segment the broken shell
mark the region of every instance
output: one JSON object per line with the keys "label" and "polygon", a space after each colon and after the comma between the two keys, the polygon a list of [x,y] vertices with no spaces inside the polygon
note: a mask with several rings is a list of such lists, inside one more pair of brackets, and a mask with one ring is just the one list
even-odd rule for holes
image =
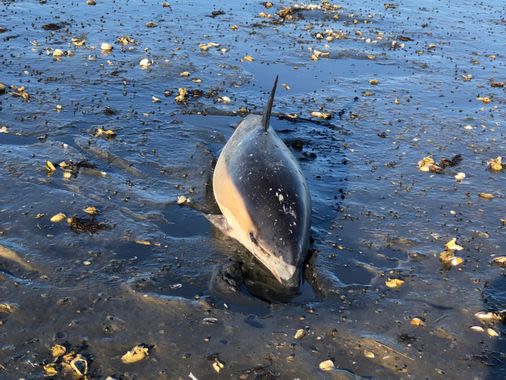
{"label": "broken shell", "polygon": [[501,317],[499,313],[489,311],[489,312],[480,311],[480,312],[475,313],[474,317],[481,321],[482,322],[493,322],[500,321]]}
{"label": "broken shell", "polygon": [[492,261],[493,263],[498,265],[502,267],[506,267],[506,256],[498,256],[500,257],[495,257]]}
{"label": "broken shell", "polygon": [[470,329],[477,332],[483,332],[485,331],[483,327],[479,326],[471,326]]}
{"label": "broken shell", "polygon": [[304,329],[299,329],[295,332],[294,337],[294,339],[298,339],[296,340],[302,339],[305,335],[306,333]]}
{"label": "broken shell", "polygon": [[84,212],[90,215],[97,215],[98,213],[98,211],[96,207],[92,206],[88,206],[83,209]]}
{"label": "broken shell", "polygon": [[80,376],[85,376],[88,372],[88,364],[86,359],[80,354],[78,354],[70,363],[71,368]]}
{"label": "broken shell", "polygon": [[5,134],[9,133],[9,129],[5,126],[0,126],[0,133],[4,133]]}
{"label": "broken shell", "polygon": [[189,203],[189,198],[185,197],[187,196],[181,195],[179,196],[178,196],[177,200],[177,204],[180,205],[187,203]]}
{"label": "broken shell", "polygon": [[379,84],[379,80],[375,79],[371,79],[370,81],[369,79],[369,83],[372,85],[377,85]]}
{"label": "broken shell", "polygon": [[129,364],[137,362],[142,360],[149,356],[149,348],[143,345],[138,345],[140,346],[135,346],[129,351],[122,356],[121,359],[124,364]]}
{"label": "broken shell", "polygon": [[454,177],[457,182],[461,182],[466,178],[466,174],[462,172],[458,172]]}
{"label": "broken shell", "polygon": [[319,364],[319,368],[323,371],[332,371],[335,367],[334,363],[332,360],[328,359],[328,360],[323,361]]}
{"label": "broken shell", "polygon": [[152,66],[153,62],[147,58],[143,58],[139,63],[139,65],[142,69],[146,69]]}
{"label": "broken shell", "polygon": [[122,45],[125,46],[131,44],[132,44],[136,41],[135,40],[127,35],[122,36],[118,37],[116,41]]}
{"label": "broken shell", "polygon": [[225,365],[216,358],[213,363],[212,366],[214,370],[218,373],[220,373],[221,369],[223,369]]}
{"label": "broken shell", "polygon": [[161,101],[160,99],[154,96],[152,96],[152,99],[151,99],[153,103],[160,103]]}
{"label": "broken shell", "polygon": [[327,120],[332,118],[332,114],[330,113],[314,111],[309,114],[313,117],[324,119]]}
{"label": "broken shell", "polygon": [[231,99],[230,98],[226,96],[222,96],[222,97],[218,99],[223,103],[227,104],[231,102]]}
{"label": "broken shell", "polygon": [[54,223],[56,223],[60,222],[65,219],[66,219],[66,215],[65,214],[60,212],[61,213],[55,214],[55,215],[51,217],[50,221]]}
{"label": "broken shell", "polygon": [[59,58],[65,55],[64,51],[63,51],[60,49],[55,49],[53,52],[53,57],[58,58]]}
{"label": "broken shell", "polygon": [[192,74],[188,71],[184,71],[180,73],[180,76],[184,77],[188,77]]}
{"label": "broken shell", "polygon": [[49,377],[53,377],[57,375],[58,373],[57,366],[58,365],[54,363],[50,363],[45,365],[44,364],[43,368],[45,376]]}
{"label": "broken shell", "polygon": [[464,261],[464,259],[460,257],[454,256],[456,257],[454,257],[450,260],[450,264],[453,266],[457,266],[463,263]]}
{"label": "broken shell", "polygon": [[64,355],[66,353],[66,349],[64,346],[57,344],[51,348],[51,351],[53,358],[57,358]]}
{"label": "broken shell", "polygon": [[491,328],[487,328],[486,331],[489,336],[494,337],[498,337],[499,335],[499,333],[495,330]]}
{"label": "broken shell", "polygon": [[410,324],[417,327],[424,326],[424,322],[421,318],[415,317],[411,319]]}
{"label": "broken shell", "polygon": [[100,45],[100,49],[104,52],[108,52],[112,51],[113,47],[112,44],[104,42]]}
{"label": "broken shell", "polygon": [[48,174],[52,173],[56,171],[56,168],[52,162],[48,160],[46,160],[45,165],[46,170],[48,173]]}
{"label": "broken shell", "polygon": [[492,101],[493,100],[489,97],[477,97],[477,100],[481,101],[485,104],[491,103]]}
{"label": "broken shell", "polygon": [[429,165],[434,165],[435,163],[434,159],[432,157],[428,156],[426,157],[425,157],[421,160],[418,163],[419,170],[425,172],[430,172]]}
{"label": "broken shell", "polygon": [[449,242],[445,244],[445,248],[448,250],[450,250],[455,251],[455,250],[459,251],[464,249],[463,247],[457,244],[456,243],[456,238],[454,238],[449,241]]}
{"label": "broken shell", "polygon": [[488,167],[491,171],[495,171],[498,172],[503,170],[502,158],[503,157],[499,156],[496,158],[491,160],[487,163]]}
{"label": "broken shell", "polygon": [[251,62],[255,60],[254,59],[253,57],[249,55],[245,55],[242,60],[245,61]]}
{"label": "broken shell", "polygon": [[480,192],[479,195],[479,197],[484,199],[491,200],[495,198],[495,196],[493,194],[489,193]]}
{"label": "broken shell", "polygon": [[404,283],[405,281],[401,279],[395,279],[389,278],[385,281],[385,285],[390,288],[394,288],[393,289],[401,287]]}
{"label": "broken shell", "polygon": [[371,359],[375,358],[375,354],[372,352],[368,350],[364,350],[363,352],[364,356]]}
{"label": "broken shell", "polygon": [[71,41],[73,45],[77,46],[78,47],[83,46],[85,43],[85,39],[76,37],[72,37]]}
{"label": "broken shell", "polygon": [[187,89],[185,88],[179,88],[178,90],[178,94],[175,98],[175,101],[181,103],[185,103],[188,97]]}

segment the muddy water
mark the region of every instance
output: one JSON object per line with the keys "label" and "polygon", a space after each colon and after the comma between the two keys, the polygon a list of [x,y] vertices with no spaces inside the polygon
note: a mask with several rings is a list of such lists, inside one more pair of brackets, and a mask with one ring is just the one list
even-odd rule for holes
{"label": "muddy water", "polygon": [[[268,10],[259,2],[173,2],[165,8],[160,1],[98,1],[94,7],[82,1],[2,1],[0,5],[0,80],[13,95],[29,94],[29,98],[5,94],[0,96],[0,196],[0,375],[7,379],[44,377],[44,366],[52,362],[51,347],[58,343],[86,358],[90,378],[144,379],[231,378],[257,379],[440,378],[497,379],[506,376],[504,325],[476,320],[475,312],[503,310],[506,304],[505,270],[492,261],[505,252],[505,174],[487,171],[487,161],[505,154],[505,89],[490,84],[506,81],[504,3],[498,2],[403,1],[385,6],[383,1],[345,2],[330,8],[319,3],[278,16],[277,12],[296,3],[278,1]],[[313,200],[312,254],[300,294],[290,298],[276,292],[267,276],[239,245],[224,237],[207,222],[202,212],[217,212],[209,182],[216,157],[244,113],[261,111],[275,74],[281,75],[272,125],[292,149],[307,176]],[[460,154],[463,161],[439,174],[418,171],[418,161],[428,155],[439,161]],[[453,237],[464,249],[455,253],[465,261],[449,270],[442,267],[438,255]],[[121,355],[140,343],[149,346],[149,357],[134,364],[122,364]],[[61,168],[48,175],[44,161],[77,163],[68,179]],[[78,377],[60,358],[54,367],[60,377]],[[62,211],[74,224],[50,222],[50,217]],[[184,104],[173,100],[182,86],[191,93]],[[112,140],[94,136],[99,128],[117,132]],[[330,359],[337,369],[326,372],[319,369],[319,362]],[[405,280],[400,288],[391,289],[384,283],[390,278]],[[314,110],[332,114],[332,120],[321,120],[310,115]],[[499,336],[471,330],[471,326],[491,327]],[[114,41],[125,34],[135,41],[125,46]],[[100,213],[92,218],[82,209],[94,205]],[[192,199],[188,206],[176,205],[180,194]],[[109,53],[99,50],[103,41],[114,45]],[[153,64],[146,70],[138,65],[145,57]],[[492,201],[478,197],[479,192],[494,194]],[[461,183],[453,178],[458,171],[467,175]],[[83,46],[74,46],[72,37],[86,40]],[[198,44],[219,43],[203,52]],[[415,316],[425,323],[417,327],[410,323]],[[53,59],[55,48],[65,52],[61,58]],[[300,340],[293,337],[299,328],[306,333]]]}

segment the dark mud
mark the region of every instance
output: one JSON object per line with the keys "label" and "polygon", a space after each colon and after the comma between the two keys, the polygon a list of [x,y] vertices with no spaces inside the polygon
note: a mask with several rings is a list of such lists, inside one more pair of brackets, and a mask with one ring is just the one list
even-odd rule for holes
{"label": "dark mud", "polygon": [[[479,321],[474,313],[506,309],[505,268],[493,263],[505,250],[505,173],[487,170],[487,161],[506,154],[505,129],[505,4],[498,2],[403,1],[396,4],[373,1],[297,6],[286,0],[267,8],[260,2],[201,2],[99,1],[93,7],[84,1],[1,1],[0,6],[0,83],[0,159],[0,378],[43,378],[44,366],[52,362],[51,347],[59,343],[88,361],[88,378],[146,379],[231,378],[253,379],[450,378],[496,379],[506,377],[504,325],[499,321]],[[240,118],[250,112],[261,112],[275,74],[281,75],[272,125],[292,149],[306,174],[313,200],[312,251],[300,295],[279,294],[267,276],[238,244],[225,238],[209,224],[201,212],[215,212],[210,185],[214,160]],[[442,266],[438,255],[453,237],[464,249],[454,253],[465,260],[449,270]],[[124,364],[120,358],[135,345],[149,346],[149,357],[133,364]],[[430,155],[443,167],[435,173],[419,171],[417,162]],[[79,377],[60,357],[55,365],[59,377]],[[329,358],[337,369],[325,372],[318,365]],[[398,289],[385,286],[391,278],[405,281]],[[178,103],[178,88],[186,88],[188,95]],[[111,52],[100,51],[104,41],[114,46]],[[188,205],[177,205],[180,195],[191,199]],[[99,211],[95,216],[82,211],[91,205]],[[320,119],[312,112],[330,113],[331,119]],[[58,212],[66,215],[59,223],[50,221]],[[494,200],[480,198],[479,192],[494,194]],[[467,175],[462,182],[453,178],[459,171]],[[127,46],[115,41],[128,34]],[[143,70],[139,64],[145,58],[151,65]],[[56,168],[48,173],[46,160]],[[424,324],[413,326],[415,316]]]}

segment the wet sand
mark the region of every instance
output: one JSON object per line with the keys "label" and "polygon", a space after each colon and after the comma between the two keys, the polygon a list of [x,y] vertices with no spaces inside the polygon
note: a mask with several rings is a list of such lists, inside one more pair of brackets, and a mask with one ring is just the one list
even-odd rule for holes
{"label": "wet sand", "polygon": [[[504,309],[506,305],[505,269],[499,262],[506,246],[505,171],[491,171],[490,161],[506,154],[504,134],[506,63],[504,4],[495,3],[433,1],[313,3],[276,2],[269,8],[260,2],[224,4],[213,2],[98,1],[94,6],[81,1],[1,1],[0,6],[0,84],[0,153],[0,377],[5,379],[80,378],[79,369],[90,379],[207,379],[211,378],[272,379],[426,379],[498,379],[506,376]],[[238,244],[224,237],[209,224],[202,212],[216,212],[210,184],[214,162],[234,127],[248,112],[261,113],[276,73],[281,76],[271,124],[299,160],[309,184],[313,202],[312,253],[299,296],[288,298],[275,292],[267,276]],[[137,345],[147,348],[147,357],[125,365],[121,356]],[[63,345],[68,356],[52,356],[51,347]],[[418,163],[427,156],[435,161],[422,171]],[[187,205],[177,205],[180,195],[191,199]],[[457,246],[445,247],[455,237]]]}

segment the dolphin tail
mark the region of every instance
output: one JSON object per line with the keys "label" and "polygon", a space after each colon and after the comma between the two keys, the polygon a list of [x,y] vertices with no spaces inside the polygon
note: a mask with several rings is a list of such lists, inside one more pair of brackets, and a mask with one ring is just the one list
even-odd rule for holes
{"label": "dolphin tail", "polygon": [[272,90],[265,109],[263,114],[262,123],[264,131],[268,131],[267,130],[269,126],[270,118],[273,105],[274,98],[278,80],[278,76],[276,76]]}

